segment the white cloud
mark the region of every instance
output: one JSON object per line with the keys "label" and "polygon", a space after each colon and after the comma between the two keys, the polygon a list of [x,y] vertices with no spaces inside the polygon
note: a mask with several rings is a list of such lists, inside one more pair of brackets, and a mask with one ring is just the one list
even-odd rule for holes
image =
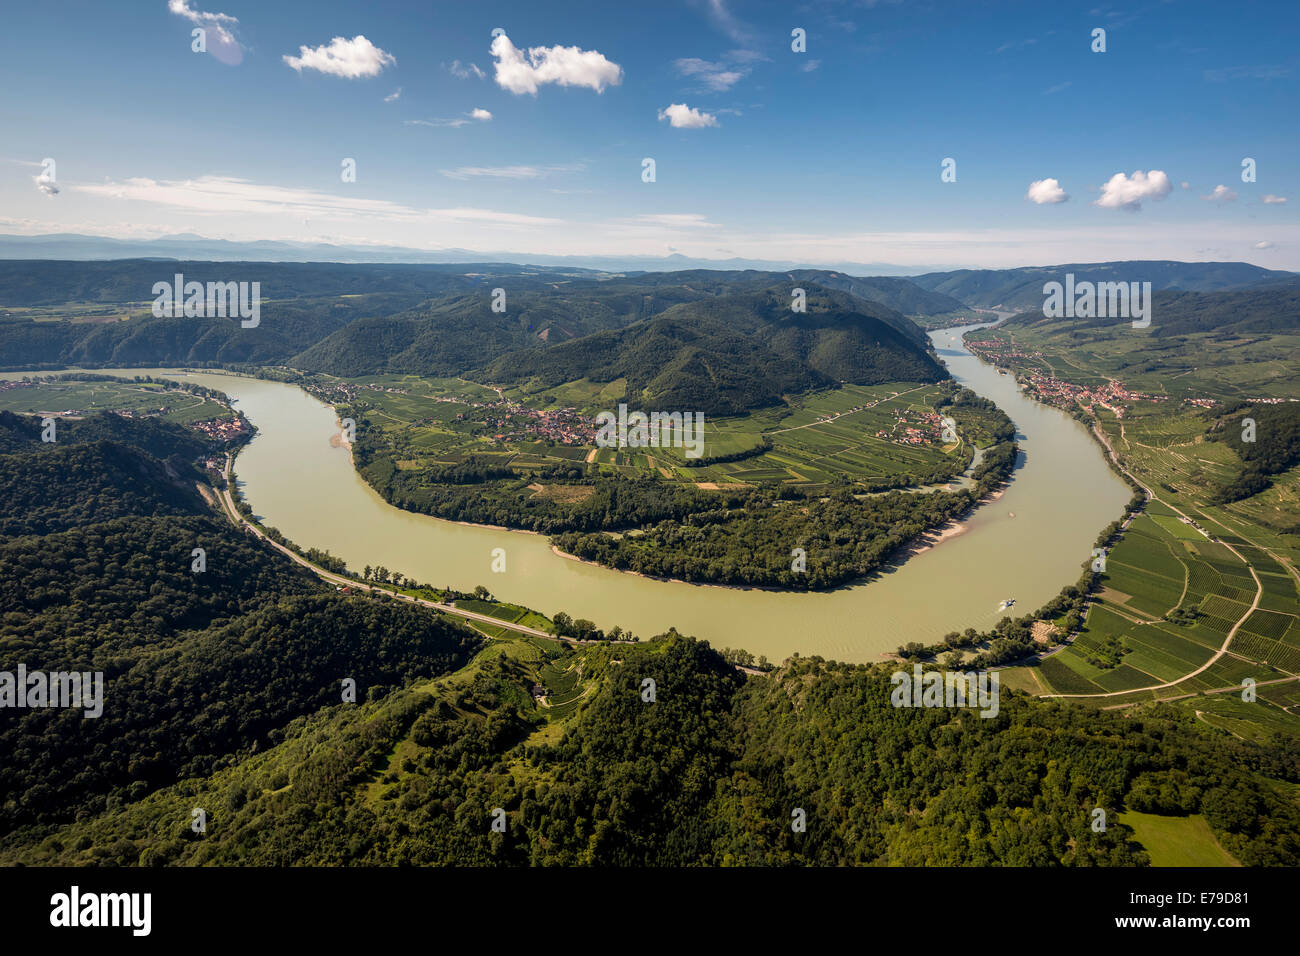
{"label": "white cloud", "polygon": [[752,41],[752,31],[738,20],[727,8],[725,0],[706,0],[709,15],[717,27],[737,43],[748,44]]}
{"label": "white cloud", "polygon": [[696,78],[709,90],[715,92],[725,92],[749,73],[747,69],[731,69],[722,63],[712,62],[697,58],[682,58],[675,61],[674,65],[680,75]]}
{"label": "white cloud", "polygon": [[183,17],[203,29],[206,51],[224,65],[237,65],[242,62],[243,49],[235,38],[231,29],[239,23],[235,17],[222,13],[215,13],[193,10],[188,0],[169,0],[168,8],[171,13]]}
{"label": "white cloud", "polygon": [[446,67],[452,75],[462,79],[467,79],[472,76],[478,79],[485,79],[485,74],[477,65],[470,63],[463,66],[459,60],[454,60],[450,67]]}
{"label": "white cloud", "polygon": [[41,173],[32,177],[37,189],[46,196],[53,196],[59,194],[60,191],[47,169],[43,169]]}
{"label": "white cloud", "polygon": [[1037,204],[1057,204],[1067,201],[1069,196],[1060,185],[1058,180],[1053,177],[1031,182],[1025,198]]}
{"label": "white cloud", "polygon": [[493,178],[519,180],[540,179],[553,173],[578,172],[586,168],[582,163],[556,166],[541,166],[521,165],[494,167],[481,167],[469,166],[438,170],[442,175],[451,179],[464,180],[475,178]]}
{"label": "white cloud", "polygon": [[1265,240],[1254,243],[1253,248],[1261,250],[1272,248],[1274,244],[1270,241]]}
{"label": "white cloud", "polygon": [[492,114],[484,109],[476,108],[462,117],[450,119],[418,120],[404,120],[404,125],[424,126],[438,128],[458,128],[476,121],[485,122],[492,120]]}
{"label": "white cloud", "polygon": [[1093,204],[1105,208],[1120,208],[1132,211],[1140,210],[1143,199],[1162,200],[1170,193],[1172,187],[1167,174],[1159,170],[1152,170],[1148,173],[1137,169],[1130,177],[1122,173],[1115,174],[1101,188],[1102,195]]}
{"label": "white cloud", "polygon": [[414,223],[488,222],[496,224],[538,226],[559,224],[561,220],[479,208],[461,207],[443,209],[419,208],[384,200],[358,198],[352,195],[336,195],[315,190],[260,184],[237,178],[208,176],[186,181],[161,181],[145,178],[132,178],[116,182],[66,186],[70,190],[99,197],[162,205],[184,210],[190,214],[225,215],[242,213],[271,215],[276,222],[288,215],[296,219],[355,220],[362,225],[376,221]]}
{"label": "white cloud", "polygon": [[1189,182],[1183,180],[1180,184],[1181,189],[1186,190],[1190,190],[1191,187]]}
{"label": "white cloud", "polygon": [[813,72],[820,66],[821,60],[819,59],[813,59],[804,64],[800,69],[804,72]]}
{"label": "white cloud", "polygon": [[630,221],[634,223],[667,226],[678,228],[719,228],[719,224],[710,222],[704,214],[645,214],[634,217]]}
{"label": "white cloud", "polygon": [[1225,185],[1220,184],[1215,187],[1211,194],[1199,197],[1203,200],[1216,202],[1222,204],[1222,203],[1234,201],[1238,199],[1238,193],[1229,188]]}
{"label": "white cloud", "polygon": [[671,127],[678,128],[693,128],[716,127],[718,123],[715,115],[689,107],[685,104],[673,104],[658,112],[659,120],[669,119]]}
{"label": "white cloud", "polygon": [[396,91],[384,98],[384,102],[393,102],[399,99],[402,93],[402,89],[400,86]]}
{"label": "white cloud", "polygon": [[536,94],[541,86],[549,83],[590,88],[600,94],[607,86],[620,85],[622,78],[622,68],[597,51],[585,51],[575,46],[533,47],[523,51],[515,47],[506,34],[502,33],[493,38],[490,51],[495,60],[495,81],[500,87],[516,94]]}
{"label": "white cloud", "polygon": [[1272,194],[1267,194],[1262,197],[1262,202],[1266,204],[1285,204],[1287,201],[1287,197],[1279,196]]}
{"label": "white cloud", "polygon": [[350,40],[340,36],[334,37],[328,46],[322,45],[313,49],[300,45],[300,56],[283,55],[282,60],[300,74],[304,68],[344,78],[353,79],[376,76],[387,66],[396,64],[395,57],[376,46],[363,35],[358,35]]}
{"label": "white cloud", "polygon": [[1072,81],[1064,81],[1064,82],[1056,84],[1044,90],[1042,95],[1052,95],[1056,93],[1061,92],[1068,88],[1072,85]]}

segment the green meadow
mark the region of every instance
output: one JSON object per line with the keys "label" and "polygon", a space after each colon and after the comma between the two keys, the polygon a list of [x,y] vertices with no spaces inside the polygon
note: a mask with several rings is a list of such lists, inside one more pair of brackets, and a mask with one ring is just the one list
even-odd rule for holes
{"label": "green meadow", "polygon": [[1199,814],[1179,817],[1128,811],[1120,814],[1120,822],[1132,829],[1136,839],[1148,853],[1152,865],[1158,867],[1232,867],[1241,865],[1220,846],[1204,817]]}

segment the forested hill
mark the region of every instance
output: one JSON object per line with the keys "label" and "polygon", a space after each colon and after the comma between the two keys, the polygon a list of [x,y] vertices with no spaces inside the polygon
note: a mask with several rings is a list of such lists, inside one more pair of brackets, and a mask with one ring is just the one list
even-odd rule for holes
{"label": "forested hill", "polygon": [[402,295],[424,299],[469,294],[501,286],[511,293],[537,292],[569,287],[589,297],[596,286],[608,287],[612,296],[633,290],[693,287],[697,293],[712,294],[743,284],[770,284],[790,280],[841,289],[908,315],[939,314],[963,308],[961,301],[920,287],[908,279],[893,277],[858,277],[822,270],[796,270],[788,273],[747,270],[698,270],[613,274],[584,269],[545,267],[505,263],[411,264],[353,264],[324,262],[188,261],[153,259],[125,259],[108,261],[0,260],[0,307],[48,306],[68,302],[124,304],[152,301],[152,285],[181,273],[187,281],[258,281],[264,298],[277,301],[347,295]]}
{"label": "forested hill", "polygon": [[[353,708],[335,706],[296,723],[278,746],[140,802],[128,802],[56,831],[44,840],[11,841],[0,850],[3,863],[127,865],[522,865],[661,866],[706,865],[1144,865],[1149,861],[1118,813],[1203,814],[1222,846],[1247,865],[1300,864],[1300,812],[1288,794],[1300,777],[1294,742],[1264,747],[1200,728],[1192,715],[1152,706],[1137,719],[1066,703],[1047,703],[1003,690],[997,716],[984,718],[974,709],[892,707],[890,665],[856,666],[795,657],[772,676],[745,678],[702,642],[671,636],[638,646],[584,649],[561,666],[580,666],[591,687],[560,733],[545,732],[545,713],[531,702],[526,666],[506,655],[482,659],[469,674]],[[194,805],[213,808],[207,835],[196,839],[185,826]],[[504,833],[489,826],[495,807],[506,811]],[[1091,828],[1097,807],[1108,811],[1104,832]],[[655,701],[642,697],[646,678],[655,681]]]}
{"label": "forested hill", "polygon": [[1086,264],[1068,264],[995,270],[959,270],[912,276],[911,281],[922,288],[948,295],[972,307],[1017,310],[1040,310],[1044,298],[1043,285],[1051,280],[1064,283],[1067,272],[1073,274],[1076,282],[1151,282],[1153,291],[1172,290],[1207,292],[1244,288],[1262,282],[1294,278],[1295,274],[1264,268],[1241,262],[1190,262],[1137,260]]}
{"label": "forested hill", "polygon": [[56,420],[55,442],[42,442],[40,419],[0,410],[0,536],[46,534],[126,516],[205,514],[207,508],[192,488],[201,475],[189,464],[198,456],[214,449],[208,441],[188,428],[154,419],[128,419],[106,412],[81,421]]}
{"label": "forested hill", "polygon": [[[188,433],[165,423],[105,419],[59,424],[55,443],[39,441],[39,423],[3,414],[0,421],[0,670],[102,672],[104,709],[98,718],[65,708],[3,709],[0,723],[0,846],[25,832],[140,799],[183,778],[207,775],[277,741],[293,720],[340,701],[342,680],[355,679],[359,700],[412,679],[432,677],[462,665],[481,642],[468,628],[421,608],[344,597],[208,508],[195,488]],[[195,548],[204,550],[206,568],[194,571]],[[175,478],[159,456],[172,459]]]}
{"label": "forested hill", "polygon": [[841,273],[818,270],[797,270],[789,274],[796,282],[807,282],[827,288],[842,290],[860,298],[879,303],[905,315],[938,315],[965,309],[965,304],[950,295],[925,289],[909,279],[888,277],[857,277]]}
{"label": "forested hill", "polygon": [[729,414],[778,403],[783,395],[841,382],[867,385],[890,381],[937,381],[947,376],[941,366],[920,346],[895,328],[902,317],[841,292],[807,287],[807,312],[793,312],[788,286],[720,296],[671,308],[656,317],[621,330],[600,333],[542,351],[520,350],[497,359],[484,369],[482,379],[497,383],[534,383],[545,388],[584,377],[600,383],[626,379],[628,400],[647,407]]}
{"label": "forested hill", "polygon": [[[1228,336],[1244,333],[1294,332],[1300,330],[1300,283],[1272,283],[1266,287],[1217,292],[1187,292],[1173,291],[1155,292],[1152,297],[1150,335],[1164,339],[1201,333],[1217,333]],[[1087,330],[1128,327],[1128,321],[1114,317],[1048,318],[1043,316],[1041,294],[1037,306],[1008,320],[1004,328],[1034,327]]]}
{"label": "forested hill", "polygon": [[[296,263],[211,263],[132,260],[114,263],[0,262],[0,362],[6,369],[37,366],[281,365],[345,376],[393,372],[459,376],[513,350],[547,348],[602,331],[618,330],[680,306],[777,287],[789,304],[794,288],[818,289],[817,280],[851,294],[852,309],[871,316],[917,346],[926,346],[925,334],[899,312],[958,309],[961,304],[898,279],[858,279],[834,273],[691,272],[611,275],[494,264],[467,266],[385,266]],[[153,283],[170,282],[178,272],[188,281],[260,281],[262,302],[258,326],[246,328],[235,318],[155,317],[151,313]],[[3,309],[49,308],[49,315]]]}
{"label": "forested hill", "polygon": [[319,262],[177,261],[157,259],[126,259],[105,261],[0,260],[0,306],[28,307],[73,302],[100,303],[135,303],[152,301],[154,282],[171,282],[175,273],[182,273],[187,281],[258,281],[263,298],[274,300],[362,294],[403,294],[422,298],[468,292],[502,283],[494,280],[507,277],[510,285],[520,290],[546,288],[548,277],[562,279],[575,275],[600,275],[586,270],[555,270],[498,263],[481,263],[448,265],[354,264]]}

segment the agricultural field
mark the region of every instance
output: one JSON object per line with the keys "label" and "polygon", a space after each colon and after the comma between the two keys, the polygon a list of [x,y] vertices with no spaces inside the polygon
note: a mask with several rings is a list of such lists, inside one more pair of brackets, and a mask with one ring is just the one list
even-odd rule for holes
{"label": "agricultural field", "polygon": [[[1051,370],[1058,378],[1085,385],[1119,376],[1130,390],[1168,395],[1170,400],[1126,402],[1122,415],[1094,405],[1095,419],[1124,466],[1155,494],[1110,550],[1082,626],[1068,645],[1031,667],[1009,669],[1010,685],[1033,692],[1072,695],[1097,706],[1125,708],[1160,699],[1188,709],[1201,724],[1248,740],[1277,733],[1300,734],[1300,540],[1269,525],[1269,518],[1300,512],[1300,468],[1280,474],[1266,492],[1226,505],[1212,505],[1216,490],[1232,481],[1243,465],[1227,443],[1206,438],[1214,412],[1181,402],[1183,397],[1230,399],[1294,393],[1296,379],[1280,377],[1276,341],[1254,361],[1206,355],[1202,364],[1171,375],[1136,372],[1130,348],[1108,338],[1061,347],[1047,336],[1016,331],[1017,347],[1033,354],[1015,359],[1018,369]],[[1255,701],[1242,700],[1242,681],[1255,680]]]}
{"label": "agricultural field", "polygon": [[[848,480],[887,487],[939,469],[963,468],[970,460],[972,443],[943,444],[932,404],[944,394],[938,386],[903,383],[868,387],[848,385],[791,398],[789,405],[704,421],[702,458],[731,460],[690,467],[685,447],[607,448],[595,446],[596,414],[615,410],[626,385],[620,381],[604,384],[582,380],[532,392],[518,388],[499,390],[462,380],[386,375],[344,380],[321,377],[307,386],[314,394],[343,408],[396,443],[396,467],[411,470],[459,464],[471,459],[519,471],[595,466],[597,473],[635,477],[649,475],[705,487],[776,482],[814,489]],[[961,415],[978,416],[978,410],[963,409]]]}
{"label": "agricultural field", "polygon": [[1022,363],[1024,368],[1042,372],[1050,370],[1059,378],[1085,385],[1098,384],[1114,377],[1135,390],[1168,397],[1175,405],[1186,399],[1214,399],[1222,402],[1259,397],[1295,398],[1296,355],[1300,353],[1300,332],[1272,332],[1266,335],[1228,331],[1200,332],[1165,339],[1127,326],[1083,329],[1035,325],[979,331],[976,337],[1004,341],[1033,356]]}
{"label": "agricultural field", "polygon": [[138,383],[126,380],[116,381],[83,381],[67,375],[56,382],[40,382],[30,385],[8,382],[0,383],[0,409],[20,413],[42,413],[78,417],[105,411],[128,411],[141,416],[156,416],[182,424],[233,417],[229,409],[213,400],[155,383]]}

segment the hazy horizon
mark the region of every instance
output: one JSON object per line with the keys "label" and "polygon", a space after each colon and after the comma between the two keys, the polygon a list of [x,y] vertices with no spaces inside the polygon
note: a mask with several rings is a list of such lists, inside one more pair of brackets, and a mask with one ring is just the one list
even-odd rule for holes
{"label": "hazy horizon", "polygon": [[0,75],[25,96],[9,113],[0,158],[0,232],[23,237],[62,232],[145,241],[190,233],[235,242],[276,241],[419,250],[482,250],[495,256],[685,256],[700,260],[883,264],[911,271],[1143,259],[1247,262],[1273,269],[1300,269],[1293,187],[1300,170],[1290,113],[1297,82],[1281,4],[1251,4],[1251,15],[1226,18],[1214,3],[1182,2],[1157,10],[1006,2],[978,8],[953,2],[819,3],[793,9],[729,0],[683,0],[657,18],[616,6],[498,3],[428,9],[401,4],[285,3],[273,8],[160,0],[131,6],[75,8],[77,27],[46,43],[51,6],[16,8],[0,41]]}

